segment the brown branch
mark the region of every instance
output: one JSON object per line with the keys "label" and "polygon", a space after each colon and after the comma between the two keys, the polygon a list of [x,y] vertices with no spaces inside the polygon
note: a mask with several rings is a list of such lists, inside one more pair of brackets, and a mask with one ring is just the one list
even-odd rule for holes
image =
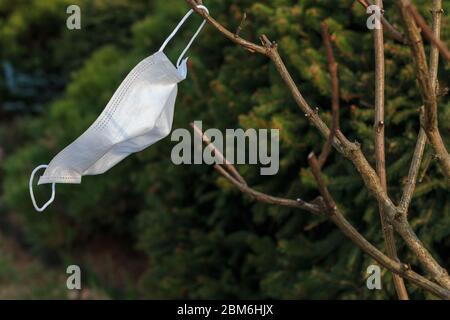
{"label": "brown branch", "polygon": [[228,159],[224,157],[222,153],[200,129],[192,123],[190,124],[194,129],[194,134],[198,135],[209,149],[214,152],[218,160],[214,166],[214,168],[236,186],[242,192],[256,199],[261,202],[306,210],[317,215],[321,213],[321,208],[316,205],[299,200],[294,200],[276,197],[259,192],[247,186],[245,179],[240,175],[235,167]]}
{"label": "brown branch", "polygon": [[[361,176],[366,186],[375,197],[384,207],[385,212],[395,229],[401,236],[410,249],[415,253],[419,260],[435,279],[442,285],[450,290],[450,278],[446,272],[433,257],[420,240],[415,235],[407,220],[401,219],[401,215],[396,207],[383,188],[375,171],[370,165],[362,152],[359,144],[350,142],[341,131],[338,131],[332,145],[346,157],[353,162]],[[291,93],[295,101],[305,114],[309,120],[321,133],[324,137],[328,137],[330,131],[318,114],[313,111],[299,90],[279,54],[276,45],[272,44],[266,44],[267,54],[272,61]]]}
{"label": "brown branch", "polygon": [[314,153],[309,153],[308,160],[311,170],[316,181],[331,221],[354,243],[379,263],[391,271],[409,280],[419,286],[445,299],[450,299],[448,295],[450,291],[441,287],[417,274],[412,271],[407,265],[398,262],[385,255],[375,247],[360,234],[345,218],[339,210],[334,200],[328,190],[322,178],[322,176],[319,163]]}
{"label": "brown branch", "polygon": [[[430,292],[443,299],[450,300],[450,291],[432,282],[411,270],[407,265],[396,261],[385,255],[364,238],[344,217],[337,208],[336,204],[327,189],[319,173],[320,189],[328,204],[327,206],[308,203],[303,201],[286,199],[274,197],[257,191],[238,181],[225,169],[226,167],[216,164],[214,167],[217,171],[234,185],[243,193],[248,195],[261,202],[271,204],[306,210],[314,214],[321,214],[324,210],[329,213],[330,220],[353,242],[380,264],[393,272],[402,276],[421,288]],[[320,172],[316,157],[313,166],[315,168],[313,172]],[[208,145],[214,150],[218,150],[212,142],[203,141]],[[203,132],[199,131],[195,131],[195,133],[204,136]]]}
{"label": "brown branch", "polygon": [[331,79],[332,89],[332,124],[328,138],[326,142],[323,146],[321,153],[319,157],[319,162],[321,168],[326,161],[328,157],[332,147],[332,143],[337,131],[339,128],[339,104],[340,96],[339,91],[338,68],[338,64],[336,63],[331,42],[331,39],[327,23],[325,21],[321,23],[321,31],[324,45],[326,49],[327,55],[328,66]]}
{"label": "brown branch", "polygon": [[214,167],[217,171],[234,185],[243,193],[248,195],[257,200],[264,203],[283,206],[299,209],[305,210],[311,213],[318,215],[322,215],[322,208],[315,204],[306,202],[299,199],[297,200],[275,197],[255,190],[243,184],[238,181],[233,177],[221,166],[216,164]]}
{"label": "brown branch", "polygon": [[425,51],[419,29],[416,24],[410,8],[413,8],[409,0],[396,0],[402,14],[402,18],[406,28],[416,67],[418,82],[423,97],[425,109],[424,129],[427,135],[428,139],[434,150],[440,163],[449,184],[450,182],[450,155],[446,148],[438,128],[437,101],[435,88],[436,84],[432,82],[428,68]]}
{"label": "brown branch", "polygon": [[419,176],[418,182],[421,183],[423,182],[423,180],[425,177],[431,164],[433,157],[433,155],[429,154],[425,158],[422,172]]}
{"label": "brown branch", "polygon": [[[409,211],[409,206],[413,196],[420,167],[427,141],[426,134],[421,127],[418,137],[414,153],[407,180],[400,203],[399,208],[406,216]],[[437,80],[439,59],[439,51],[436,45],[432,44],[430,52],[430,68],[429,70],[431,82],[433,86],[436,92],[438,87]],[[432,32],[435,38],[439,39],[441,31],[441,21],[442,7],[441,0],[433,0],[432,19],[433,17],[432,26]],[[421,123],[423,122],[424,114],[424,109],[422,105],[420,113]]]}
{"label": "brown branch", "polygon": [[[450,278],[445,270],[437,262],[414,233],[407,220],[403,218],[398,209],[389,197],[383,188],[375,171],[370,165],[362,152],[359,144],[351,142],[338,130],[333,141],[333,146],[342,154],[352,162],[360,174],[366,186],[370,192],[384,207],[387,216],[396,230],[405,241],[409,248],[413,251],[429,273],[442,285],[450,290]],[[325,138],[329,136],[330,130],[320,117],[310,106],[304,98],[286,67],[278,52],[276,43],[272,42],[264,35],[260,36],[264,47],[260,47],[254,44],[244,40],[239,37],[234,37],[233,34],[201,10],[197,9],[195,1],[191,0],[186,0],[191,6],[219,31],[232,41],[239,44],[245,48],[255,48],[254,52],[258,52],[270,58],[292,95],[294,100],[312,125],[314,125]]]}
{"label": "brown branch", "polygon": [[425,148],[427,140],[426,135],[422,127],[419,132],[413,156],[408,175],[406,184],[404,187],[402,197],[399,206],[400,211],[405,215],[408,215],[409,208],[417,182],[417,178],[419,171]]}
{"label": "brown branch", "polygon": [[[380,21],[387,31],[388,31],[390,36],[394,39],[398,41],[403,44],[407,44],[407,38],[391,24],[390,24],[383,14],[380,19]],[[363,7],[367,9],[372,3],[367,2],[369,1],[363,0],[357,0]]]}
{"label": "brown branch", "polygon": [[231,32],[224,27],[213,18],[204,10],[196,7],[201,3],[192,0],[186,0],[191,7],[192,7],[194,11],[200,15],[205,19],[213,26],[218,30],[226,37],[237,44],[238,44],[252,53],[256,52],[262,54],[266,54],[266,49],[261,46],[246,40],[235,34]]}
{"label": "brown branch", "polygon": [[246,15],[245,11],[242,17],[241,21],[235,33],[235,36],[238,37],[243,28],[244,25],[247,17],[247,13]]}
{"label": "brown branch", "polygon": [[[381,26],[381,29],[374,29],[375,68],[375,113],[374,124],[375,144],[375,148],[376,170],[382,186],[385,191],[387,190],[386,172],[385,163],[385,141],[384,133],[385,129],[384,114],[384,107],[385,99],[384,95],[385,89],[385,72],[384,49],[383,30]],[[382,0],[376,0],[376,4],[382,8]]]}
{"label": "brown branch", "polygon": [[212,151],[213,151],[215,157],[219,159],[219,163],[223,164],[236,180],[243,184],[247,184],[245,180],[239,173],[229,160],[224,157],[221,151],[212,144],[211,141],[207,135],[202,132],[194,123],[189,124],[193,127],[195,133],[202,138],[202,140],[207,146]]}
{"label": "brown branch", "polygon": [[330,216],[334,215],[338,209],[336,204],[333,198],[329,192],[323,179],[321,173],[320,164],[317,158],[312,151],[308,156],[308,162],[314,177],[318,185],[318,188],[321,195],[322,196],[326,206],[326,208]]}
{"label": "brown branch", "polygon": [[[441,23],[443,10],[442,7],[442,0],[433,0],[432,19],[432,28],[431,33],[432,37],[440,42],[441,28]],[[430,53],[430,75],[432,86],[435,90],[435,94],[438,94],[437,90],[438,86],[437,75],[438,77],[439,57],[439,47],[433,42],[431,46]]]}
{"label": "brown branch", "polygon": [[[411,165],[409,171],[406,185],[405,185],[399,207],[402,212],[407,215],[409,211],[409,206],[413,196],[420,167],[427,141],[426,134],[421,126],[416,144]],[[430,68],[429,70],[431,82],[434,86],[436,92],[438,87],[437,80],[439,59],[439,51],[437,47],[432,44],[430,52]],[[440,38],[441,24],[441,15],[442,13],[441,0],[433,0],[433,4],[432,15],[433,19],[432,26],[433,37]],[[424,114],[424,108],[423,105],[420,109],[420,115],[421,123],[423,122]],[[422,176],[419,180],[420,182],[423,178]],[[427,172],[425,168],[424,173]]]}
{"label": "brown branch", "polygon": [[[374,124],[375,146],[375,150],[376,170],[382,186],[385,192],[387,192],[387,184],[385,160],[385,138],[384,134],[385,128],[384,113],[385,95],[384,97],[385,87],[385,66],[384,49],[383,26],[379,29],[374,29],[375,66],[375,115]],[[383,204],[379,202],[379,211],[384,239],[387,253],[391,259],[398,260],[393,227],[389,222],[385,213]],[[394,284],[399,300],[408,300],[408,294],[403,280],[400,276],[393,274]],[[375,3],[380,9],[383,9],[383,0],[376,0]]]}
{"label": "brown branch", "polygon": [[[430,292],[443,299],[450,300],[450,291],[434,283],[415,272],[407,265],[394,260],[385,255],[375,247],[360,234],[344,217],[337,207],[333,199],[326,188],[322,180],[320,189],[327,195],[328,206],[326,207],[308,203],[302,201],[276,198],[256,191],[241,183],[235,179],[220,165],[215,165],[214,168],[234,185],[242,192],[251,196],[261,202],[306,210],[312,213],[317,214],[321,213],[324,209],[329,215],[331,221],[354,243],[362,250],[383,266],[393,272],[409,280],[417,286]],[[316,158],[316,163],[315,167],[320,173],[320,169]]]}
{"label": "brown branch", "polygon": [[[450,51],[443,42],[439,39],[439,35],[436,35],[433,31],[428,25],[424,19],[420,14],[415,6],[410,3],[407,7],[410,13],[413,17],[416,23],[421,29],[422,32],[425,36],[439,51],[446,60],[450,62]],[[433,8],[433,14],[440,16],[443,12],[442,6],[438,6],[441,8]],[[440,25],[440,17],[438,22]]]}
{"label": "brown branch", "polygon": [[[189,5],[211,25],[215,28],[227,38],[233,42],[239,45],[253,53],[259,53],[268,57],[272,60],[278,71],[292,93],[294,99],[309,120],[320,132],[323,136],[328,137],[331,131],[314,110],[310,107],[297,88],[292,78],[286,68],[281,58],[278,53],[276,43],[271,42],[265,35],[260,36],[263,46],[261,46],[246,40],[238,36],[228,30],[203,10],[197,8],[198,3],[194,0],[185,0]],[[332,143],[337,149],[341,150],[340,141],[335,138]]]}

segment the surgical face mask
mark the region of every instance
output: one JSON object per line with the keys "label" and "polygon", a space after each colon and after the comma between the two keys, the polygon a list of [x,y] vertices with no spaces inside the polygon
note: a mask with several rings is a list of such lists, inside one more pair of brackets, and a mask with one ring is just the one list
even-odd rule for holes
{"label": "surgical face mask", "polygon": [[[146,58],[136,65],[123,81],[110,100],[101,114],[89,128],[77,139],[60,152],[48,165],[40,165],[33,170],[29,183],[30,194],[35,209],[40,212],[44,211],[55,199],[55,183],[65,183],[80,184],[83,175],[97,175],[105,172],[132,153],[139,152],[165,137],[170,133],[173,121],[174,107],[177,91],[177,84],[186,78],[187,72],[187,58],[183,59],[185,54],[207,21],[202,23],[178,59],[174,66],[164,52],[165,47],[193,12],[192,8],[184,17],[162,45],[158,52]],[[39,178],[38,185],[52,183],[52,194],[50,200],[40,208],[36,203],[33,191],[33,182],[34,176],[40,169],[45,169],[44,174]],[[209,13],[205,6],[199,5],[198,7]]]}

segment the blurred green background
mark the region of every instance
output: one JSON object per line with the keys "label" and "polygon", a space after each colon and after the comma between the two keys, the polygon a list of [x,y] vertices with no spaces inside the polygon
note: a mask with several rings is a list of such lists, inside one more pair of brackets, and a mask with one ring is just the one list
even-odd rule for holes
{"label": "blurred green background", "polygon": [[[28,178],[35,165],[49,162],[59,151],[76,138],[94,121],[126,74],[142,59],[156,51],[188,8],[184,0],[0,0],[0,298],[78,298],[89,299],[120,298],[171,298],[394,299],[395,295],[390,274],[383,269],[382,291],[368,291],[365,284],[366,269],[373,261],[348,240],[328,221],[295,210],[261,204],[241,194],[207,165],[173,165],[169,157],[175,143],[168,138],[144,151],[129,157],[103,175],[84,177],[81,185],[57,185],[56,201],[43,213],[35,212],[29,199]],[[312,200],[319,194],[305,159],[311,150],[318,152],[323,142],[316,130],[308,125],[273,66],[263,57],[249,53],[228,41],[207,25],[189,52],[189,78],[180,84],[173,128],[189,128],[190,121],[202,119],[204,128],[280,128],[280,172],[275,176],[259,176],[259,166],[239,166],[239,171],[255,189],[279,196]],[[319,106],[325,121],[330,122],[330,83],[319,23],[326,19],[333,37],[341,87],[341,129],[352,139],[358,140],[369,160],[374,164],[373,149],[373,35],[367,28],[365,9],[354,0],[284,0],[260,1],[238,0],[206,0],[206,4],[214,17],[232,30],[236,30],[245,11],[248,18],[241,35],[256,42],[260,34],[265,33],[279,44],[280,52],[306,99],[314,106]],[[399,200],[418,132],[418,109],[421,103],[409,49],[386,37],[386,145],[389,192],[395,202]],[[442,265],[450,270],[450,197],[431,148],[427,147],[422,169],[423,177],[415,192],[410,214],[411,225]],[[333,152],[324,169],[330,190],[348,219],[369,239],[383,248],[377,204],[367,191],[352,164]],[[168,55],[174,61],[200,22],[199,16],[193,16],[168,47]],[[81,265],[83,291],[73,293],[66,289],[66,267],[71,264]],[[450,147],[450,101],[445,96],[440,98],[439,115],[442,134]],[[66,9],[72,3],[81,7],[81,30],[68,30]],[[422,272],[416,260],[397,240],[400,258]],[[386,0],[386,17],[393,23],[399,23],[398,9]],[[450,65],[442,63],[439,76],[442,88],[448,86]],[[430,1],[415,1],[426,18],[430,19]],[[412,298],[433,297],[406,283]],[[450,39],[449,19],[444,15],[442,39]],[[40,203],[51,193],[47,185],[37,188]],[[450,2],[444,1],[446,12],[450,12]]]}

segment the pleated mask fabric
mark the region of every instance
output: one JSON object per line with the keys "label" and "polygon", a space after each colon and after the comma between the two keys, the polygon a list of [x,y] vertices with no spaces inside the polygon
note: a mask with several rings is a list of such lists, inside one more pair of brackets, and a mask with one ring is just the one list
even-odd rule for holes
{"label": "pleated mask fabric", "polygon": [[[204,20],[178,59],[176,65],[171,62],[164,52],[165,47],[193,12],[192,8],[183,18],[162,45],[158,52],[146,58],[136,65],[121,83],[100,115],[94,122],[82,135],[56,155],[48,165],[37,166],[32,172],[29,183],[30,195],[35,209],[40,212],[44,211],[55,199],[55,183],[65,183],[80,184],[83,175],[96,175],[104,173],[132,153],[138,152],[148,147],[167,136],[171,130],[178,83],[184,80],[187,75],[187,58],[183,58],[185,54],[206,23]],[[40,208],[36,203],[33,191],[33,184],[34,176],[40,169],[45,169],[43,175],[39,178],[38,185],[52,183],[52,197]],[[198,7],[209,13],[205,6],[199,5]]]}

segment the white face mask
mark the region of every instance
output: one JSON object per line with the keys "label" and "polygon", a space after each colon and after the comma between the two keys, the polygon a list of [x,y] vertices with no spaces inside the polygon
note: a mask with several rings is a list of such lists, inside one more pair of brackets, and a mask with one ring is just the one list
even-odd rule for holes
{"label": "white face mask", "polygon": [[[77,139],[63,150],[47,165],[40,165],[33,170],[29,183],[30,194],[35,209],[40,212],[44,211],[55,199],[55,183],[81,183],[82,175],[92,175],[101,174],[105,172],[129,155],[144,149],[165,137],[170,133],[172,125],[175,101],[177,93],[177,84],[186,78],[187,72],[186,59],[182,59],[206,22],[202,23],[178,59],[175,67],[163,51],[168,43],[187,19],[193,12],[192,8],[184,17],[162,45],[158,52],[141,61],[127,76],[116,91],[101,114],[91,126]],[[37,206],[33,192],[33,179],[37,171],[46,168],[37,185],[52,183],[52,195],[49,201],[41,207]],[[198,7],[209,13],[205,6],[199,5]]]}

